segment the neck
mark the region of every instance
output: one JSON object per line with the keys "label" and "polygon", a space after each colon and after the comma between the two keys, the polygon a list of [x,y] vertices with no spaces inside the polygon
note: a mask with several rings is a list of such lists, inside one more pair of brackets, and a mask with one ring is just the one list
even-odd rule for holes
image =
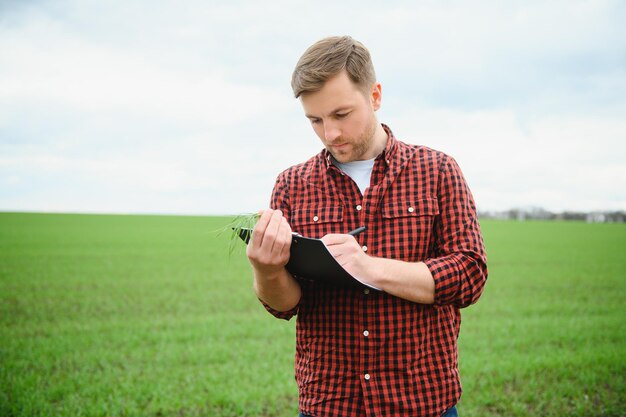
{"label": "neck", "polygon": [[374,154],[373,152],[372,158],[377,157],[381,153],[382,153],[385,148],[387,144],[388,139],[388,135],[380,123],[377,122],[376,127],[375,134],[374,132],[373,148]]}

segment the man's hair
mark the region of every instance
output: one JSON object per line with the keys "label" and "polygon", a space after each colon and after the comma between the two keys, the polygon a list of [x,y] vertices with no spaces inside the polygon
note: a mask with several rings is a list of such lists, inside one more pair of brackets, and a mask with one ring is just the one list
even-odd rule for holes
{"label": "man's hair", "polygon": [[334,36],[322,39],[309,47],[299,60],[292,75],[291,87],[296,98],[305,93],[319,91],[327,80],[345,70],[353,83],[366,94],[376,81],[375,72],[369,51],[363,44],[348,36]]}

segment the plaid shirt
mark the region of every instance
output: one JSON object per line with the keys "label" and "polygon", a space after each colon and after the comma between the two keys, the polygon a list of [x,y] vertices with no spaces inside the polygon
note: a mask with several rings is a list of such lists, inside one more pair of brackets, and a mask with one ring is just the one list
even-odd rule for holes
{"label": "plaid shirt", "polygon": [[385,150],[376,158],[369,188],[363,197],[353,180],[334,166],[326,149],[305,163],[291,167],[279,175],[272,196],[272,208],[282,210],[294,232],[310,237],[320,237],[330,233],[345,233],[364,224],[368,229],[356,238],[367,253],[373,256],[412,262],[425,261],[435,280],[435,305],[422,305],[364,287],[337,287],[301,281],[302,297],[297,307],[287,312],[278,312],[265,305],[268,311],[278,318],[289,319],[297,314],[295,374],[299,389],[300,412],[316,416],[332,417],[363,416],[439,416],[459,400],[461,392],[457,360],[457,340],[461,318],[459,309],[477,301],[487,278],[486,257],[472,197],[458,166],[451,157],[423,146],[409,145],[396,140],[388,127],[383,125],[389,136]]}

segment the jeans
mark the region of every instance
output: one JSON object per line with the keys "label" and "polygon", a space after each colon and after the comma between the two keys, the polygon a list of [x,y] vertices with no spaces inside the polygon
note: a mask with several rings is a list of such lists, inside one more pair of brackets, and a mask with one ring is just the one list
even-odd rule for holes
{"label": "jeans", "polygon": [[442,416],[443,417],[458,417],[458,412],[456,406],[454,406],[445,412]]}
{"label": "jeans", "polygon": [[[458,417],[458,412],[456,406],[454,406],[445,412],[441,417]],[[301,413],[300,412],[299,417],[312,417],[310,416]]]}

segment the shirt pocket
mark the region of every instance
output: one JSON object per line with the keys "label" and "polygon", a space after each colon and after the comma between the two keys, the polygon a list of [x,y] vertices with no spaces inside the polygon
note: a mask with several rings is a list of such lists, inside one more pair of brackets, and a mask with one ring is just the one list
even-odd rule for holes
{"label": "shirt pocket", "polygon": [[413,262],[421,261],[427,259],[433,244],[433,231],[434,219],[440,212],[437,198],[420,198],[422,199],[389,201],[382,205],[382,226],[381,235],[385,237],[381,256],[396,259]]}
{"label": "shirt pocket", "polygon": [[344,210],[343,206],[340,202],[336,202],[298,208],[293,211],[291,225],[293,231],[307,237],[320,238],[329,233],[339,233],[339,227],[337,226],[343,222]]}

